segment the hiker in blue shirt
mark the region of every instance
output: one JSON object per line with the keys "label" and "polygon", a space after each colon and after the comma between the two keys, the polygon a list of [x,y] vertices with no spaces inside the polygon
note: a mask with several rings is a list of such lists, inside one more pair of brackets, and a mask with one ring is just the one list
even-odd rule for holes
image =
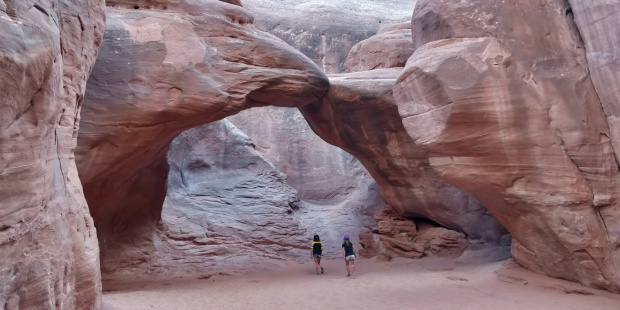
{"label": "hiker in blue shirt", "polygon": [[353,245],[350,241],[349,235],[345,235],[344,238],[344,244],[343,242],[342,247],[343,255],[345,260],[347,272],[347,277],[348,277],[352,276],[350,275],[355,272],[354,263],[356,258],[354,249]]}

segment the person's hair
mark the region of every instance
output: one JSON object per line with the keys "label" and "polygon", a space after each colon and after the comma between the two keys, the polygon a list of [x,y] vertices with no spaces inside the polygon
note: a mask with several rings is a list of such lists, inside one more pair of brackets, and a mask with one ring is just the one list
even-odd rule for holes
{"label": "person's hair", "polygon": [[320,241],[320,239],[318,235],[314,235],[313,240],[314,241],[318,241],[316,242]]}

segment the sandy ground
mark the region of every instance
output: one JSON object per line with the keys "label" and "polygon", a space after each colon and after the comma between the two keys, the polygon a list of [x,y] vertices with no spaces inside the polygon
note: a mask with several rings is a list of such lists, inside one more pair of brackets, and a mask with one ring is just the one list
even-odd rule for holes
{"label": "sandy ground", "polygon": [[312,263],[286,265],[274,271],[240,272],[225,272],[153,282],[104,283],[104,310],[121,309],[125,310],[136,309],[292,309],[296,310],[309,309],[464,309],[491,310],[530,309],[595,310],[620,309],[620,295],[584,287],[580,285],[535,274],[519,268],[511,261],[478,264],[474,265],[456,263],[439,259],[401,260],[389,262],[360,259],[356,265],[357,272],[353,278],[345,278],[346,272],[343,260],[324,261],[325,275],[315,276]]}

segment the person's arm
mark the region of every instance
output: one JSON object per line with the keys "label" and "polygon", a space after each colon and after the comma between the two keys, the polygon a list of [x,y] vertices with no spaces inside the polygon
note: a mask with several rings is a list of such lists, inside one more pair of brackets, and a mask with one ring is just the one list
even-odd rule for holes
{"label": "person's arm", "polygon": [[342,247],[343,258],[347,259],[346,258],[346,256],[345,249],[346,248]]}

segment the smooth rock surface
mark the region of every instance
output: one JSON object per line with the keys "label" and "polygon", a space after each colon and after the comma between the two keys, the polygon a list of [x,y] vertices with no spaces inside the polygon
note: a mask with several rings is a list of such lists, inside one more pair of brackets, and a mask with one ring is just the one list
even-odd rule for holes
{"label": "smooth rock surface", "polygon": [[393,90],[405,128],[414,141],[428,152],[431,165],[444,180],[470,192],[504,224],[513,237],[512,254],[520,264],[536,272],[614,291],[620,291],[617,252],[620,235],[617,202],[617,166],[609,137],[609,130],[600,101],[590,79],[583,46],[565,1],[492,2],[484,1],[461,1],[420,1],[413,17],[413,37],[426,44],[415,51]]}
{"label": "smooth rock surface", "polygon": [[166,192],[168,165],[165,158],[169,143],[184,130],[229,116],[247,108],[267,105],[296,106],[307,104],[322,97],[328,85],[326,78],[316,65],[303,55],[272,35],[257,30],[253,25],[253,16],[241,6],[213,0],[200,2],[188,1],[108,1],[106,33],[99,58],[89,81],[76,153],[79,172],[104,251],[118,242],[142,244],[143,236],[154,229],[154,225],[159,221]]}
{"label": "smooth rock surface", "polygon": [[102,39],[104,19],[104,2],[99,0],[73,0],[41,1],[0,1],[0,94],[2,110],[0,118],[0,227],[0,309],[99,309],[101,305],[101,287],[97,239],[78,177],[73,154],[79,122],[79,114],[87,78],[94,63]]}

